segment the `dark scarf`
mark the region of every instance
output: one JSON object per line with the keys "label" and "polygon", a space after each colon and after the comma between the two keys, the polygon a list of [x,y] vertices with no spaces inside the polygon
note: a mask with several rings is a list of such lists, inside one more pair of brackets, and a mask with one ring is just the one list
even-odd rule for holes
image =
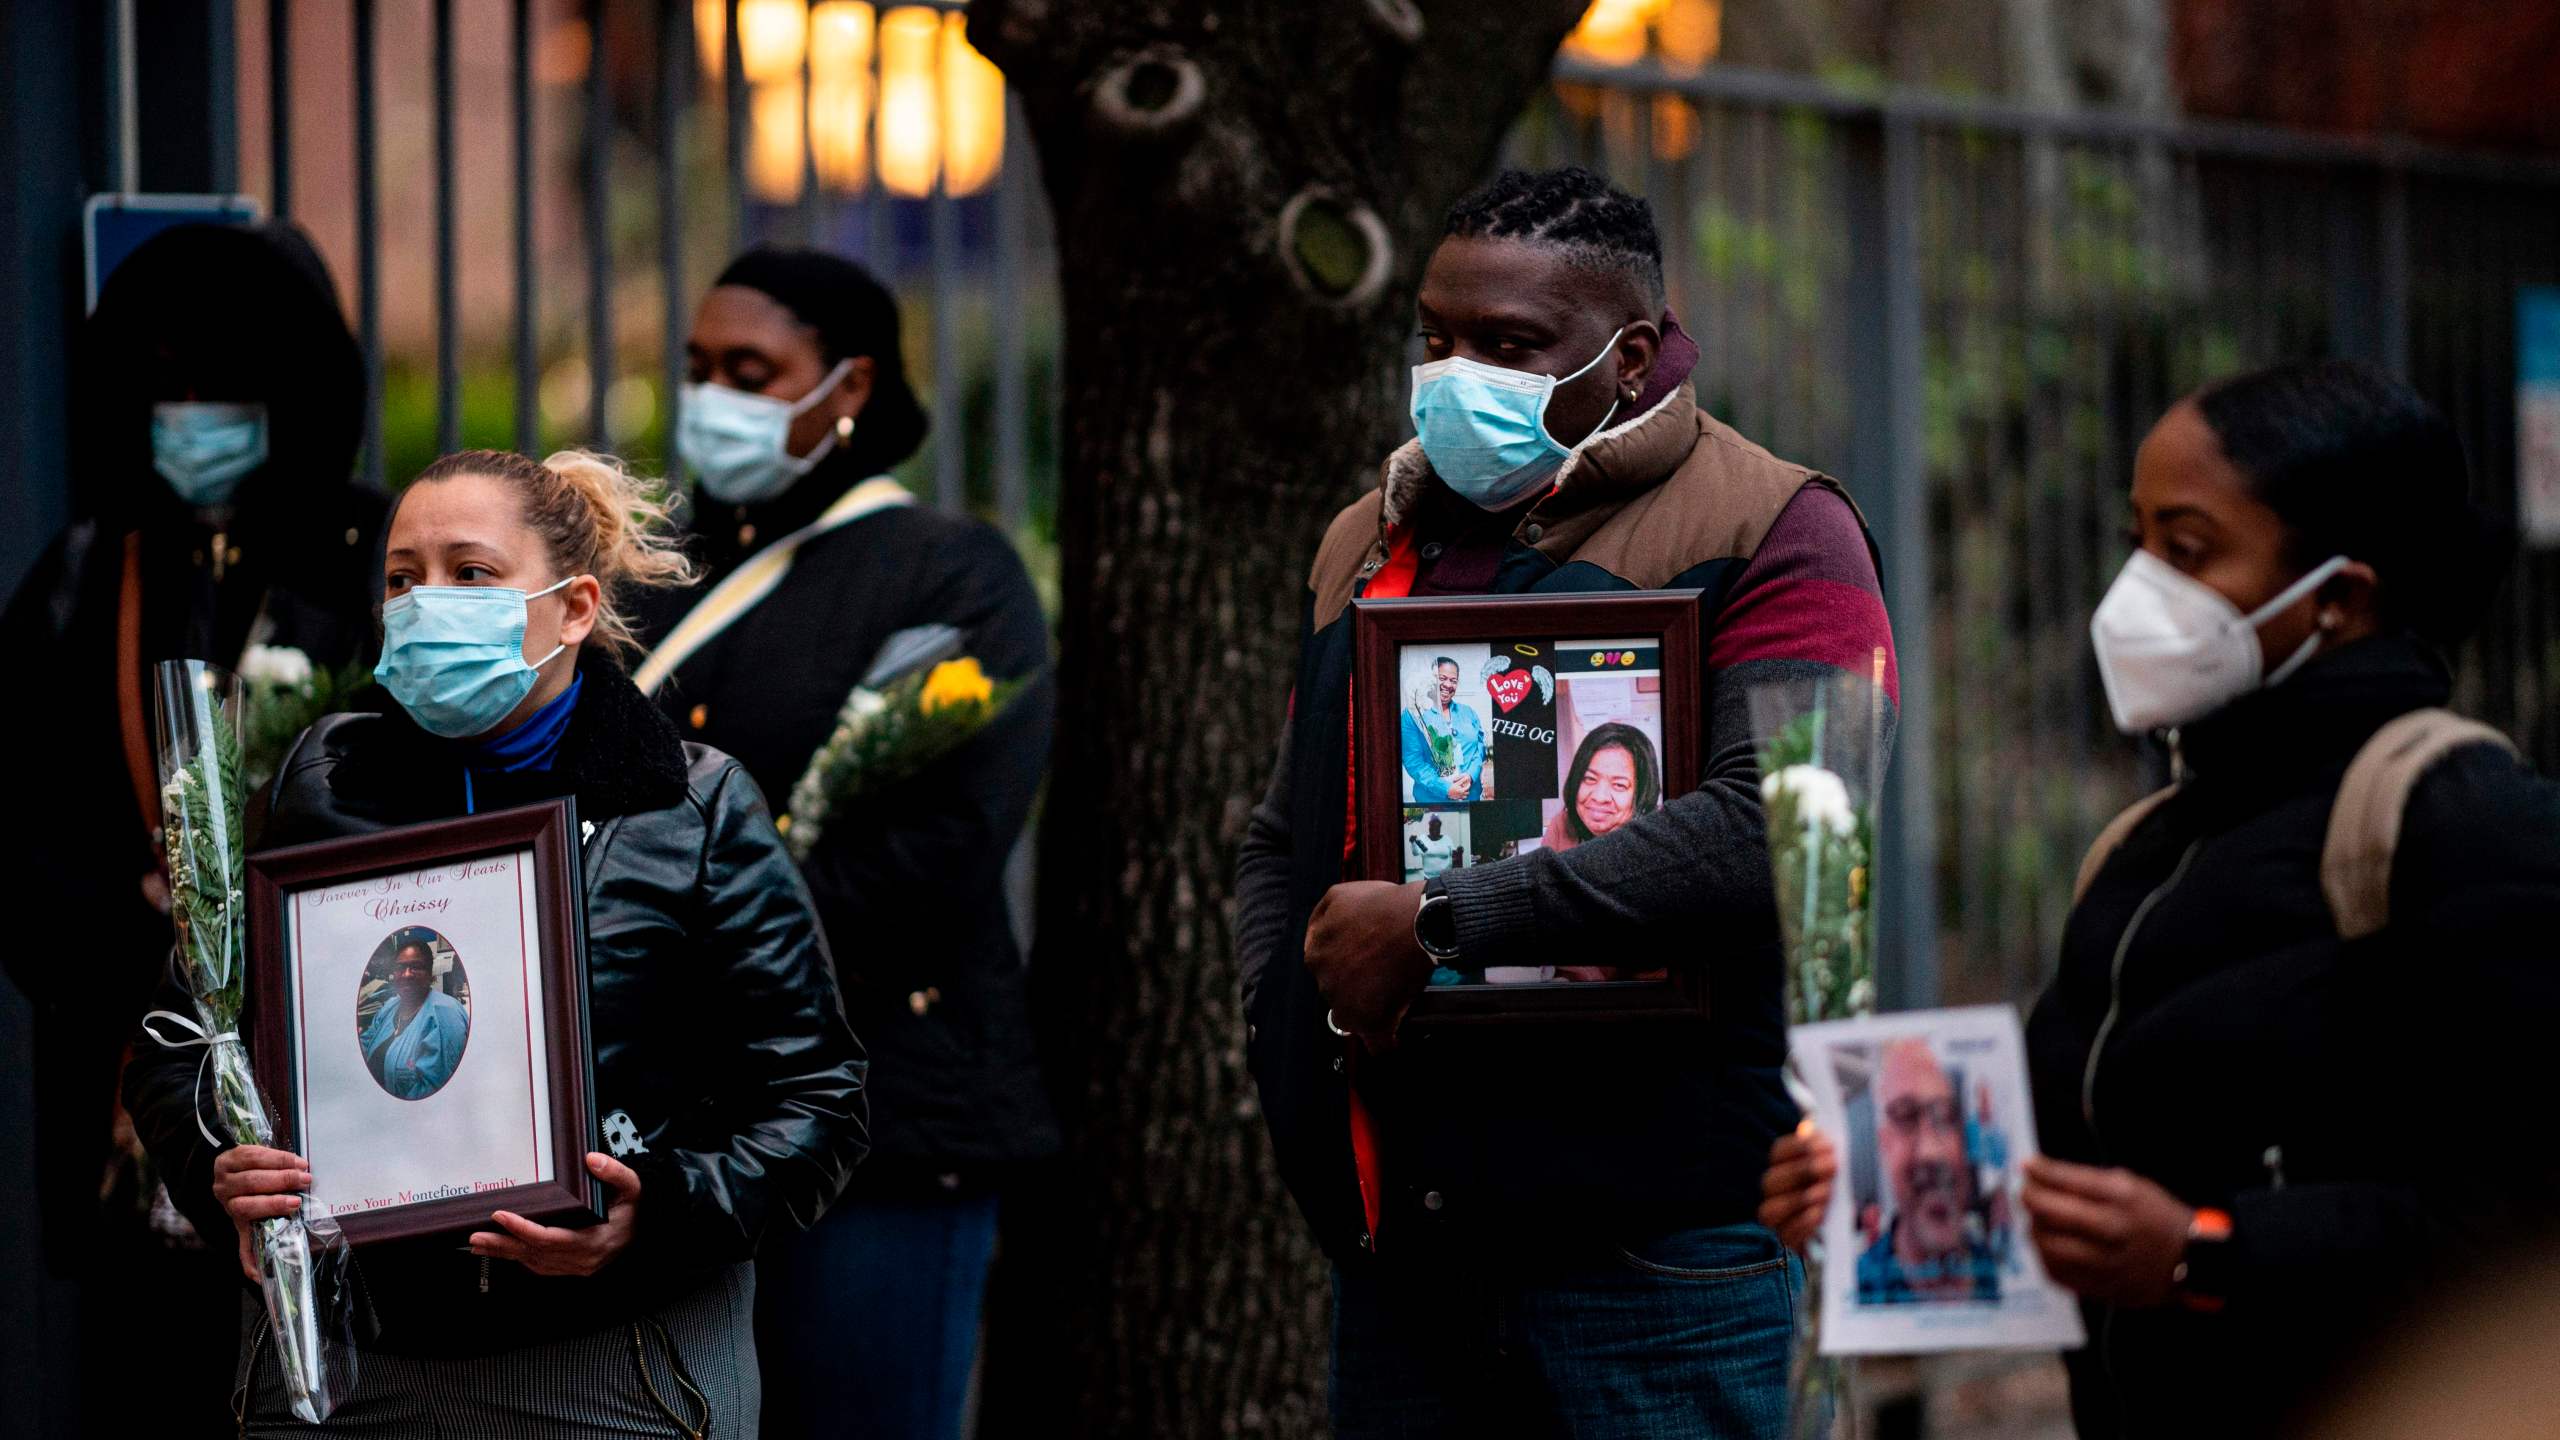
{"label": "dark scarf", "polygon": [[[684,799],[689,761],[674,723],[640,694],[618,662],[599,650],[587,650],[578,659],[578,702],[571,708],[548,767],[479,774],[475,781],[475,808],[484,811],[567,794],[576,797],[580,818],[593,821],[670,807]],[[462,814],[465,751],[421,728],[383,695],[377,730],[342,758],[329,779],[332,791],[345,801],[387,807],[406,817],[423,818]]]}

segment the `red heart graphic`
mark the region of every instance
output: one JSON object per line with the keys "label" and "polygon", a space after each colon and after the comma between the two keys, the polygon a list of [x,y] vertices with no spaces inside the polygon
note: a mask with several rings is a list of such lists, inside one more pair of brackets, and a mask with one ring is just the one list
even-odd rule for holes
{"label": "red heart graphic", "polygon": [[1489,693],[1502,712],[1507,714],[1525,698],[1532,685],[1532,678],[1526,671],[1514,670],[1486,678],[1486,686]]}

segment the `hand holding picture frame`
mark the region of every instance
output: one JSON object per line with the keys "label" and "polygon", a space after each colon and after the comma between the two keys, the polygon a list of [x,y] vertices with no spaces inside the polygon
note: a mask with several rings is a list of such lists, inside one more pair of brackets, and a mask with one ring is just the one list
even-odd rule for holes
{"label": "hand holding picture frame", "polygon": [[266,852],[249,859],[254,1065],[276,1096],[276,1145],[302,1155],[313,1175],[308,1204],[339,1222],[352,1244],[469,1232],[502,1208],[540,1224],[582,1226],[601,1219],[606,1193],[583,1162],[596,1128],[587,1009],[584,914],[573,801],[564,800]]}
{"label": "hand holding picture frame", "polygon": [[[1354,728],[1361,873],[1364,878],[1408,884],[1541,849],[1564,850],[1599,840],[1696,788],[1700,779],[1702,687],[1697,591],[1362,600],[1355,604]],[[1438,972],[1405,1016],[1408,1025],[1517,1021],[1697,1018],[1707,1005],[1703,964],[1665,966],[1662,956],[1558,952],[1536,964]]]}

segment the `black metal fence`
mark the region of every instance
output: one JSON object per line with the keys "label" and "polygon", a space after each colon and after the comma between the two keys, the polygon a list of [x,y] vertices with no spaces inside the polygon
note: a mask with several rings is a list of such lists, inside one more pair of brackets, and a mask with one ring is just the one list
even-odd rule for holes
{"label": "black metal fence", "polygon": [[[2027,995],[2052,956],[2079,851],[2105,818],[2144,787],[2152,761],[2106,727],[2085,640],[2085,619],[2122,557],[2123,489],[2138,439],[2173,398],[2210,376],[2288,356],[2353,353],[2408,376],[2455,417],[2484,500],[2511,508],[2515,493],[2513,292],[2560,276],[2560,166],[2232,126],[2036,110],[1936,97],[1850,94],[1806,81],[1713,67],[1690,74],[1566,60],[1510,147],[1522,163],[1589,163],[1653,198],[1662,220],[1674,306],[1704,346],[1700,398],[1758,440],[1849,479],[1884,543],[1906,704],[1882,880],[1889,994],[1907,1001]],[[1018,123],[1005,113],[999,166],[977,194],[953,194],[946,164],[921,195],[822,182],[822,90],[826,24],[866,24],[856,138],[876,160],[892,140],[890,26],[900,11],[799,1],[798,197],[778,202],[750,188],[771,129],[746,80],[770,0],[509,0],[510,139],[504,156],[459,153],[456,123],[457,0],[413,0],[426,9],[433,166],[422,197],[434,231],[433,443],[544,443],[545,347],[582,350],[587,374],[577,438],[615,440],[614,386],[636,373],[655,383],[655,435],[671,434],[688,312],[714,267],[746,240],[769,237],[826,244],[862,258],[902,293],[939,436],[914,477],[943,505],[979,507],[1038,548],[1050,530],[1056,297],[1045,210]],[[455,202],[460,167],[498,164],[513,173],[512,434],[469,434]],[[2560,557],[2526,555],[2494,626],[2475,648],[2462,704],[2515,734],[2546,769],[2560,769]],[[365,466],[385,478],[380,76],[422,57],[381,51],[377,0],[350,0],[356,293],[373,387]],[[566,25],[585,27],[578,110],[577,256],[539,249],[543,53]],[[296,147],[348,142],[296,122],[297,88],[315,72],[294,50],[295,0],[267,0],[270,201],[293,215]]]}
{"label": "black metal fence", "polygon": [[[1713,69],[1686,75],[1568,63],[1513,143],[1525,162],[1585,162],[1650,195],[1662,222],[1674,307],[1704,346],[1700,399],[1764,444],[1850,480],[1883,543],[1906,702],[1883,868],[1887,981],[1905,1000],[2031,996],[2051,963],[2080,853],[2102,822],[2156,780],[2158,761],[2108,726],[2086,637],[2086,619],[2123,558],[2132,451],[2171,401],[2210,377],[2285,358],[2351,354],[2404,376],[2448,411],[2466,443],[2477,497],[2512,516],[2516,501],[2514,296],[2519,285],[2560,279],[2560,165],[2217,124],[2032,110],[1928,96],[1856,96],[1790,78]],[[2560,768],[2560,554],[2528,551],[2468,664],[2457,704],[2515,734],[2545,770]]]}
{"label": "black metal fence", "polygon": [[[869,97],[891,89],[883,38],[902,14],[930,17],[935,81],[948,79],[960,0],[921,0],[893,7],[792,0],[797,29],[773,31],[771,0],[504,0],[509,140],[503,153],[464,154],[457,126],[457,48],[487,54],[493,37],[456,26],[499,9],[498,0],[353,0],[321,7],[284,0],[241,0],[266,35],[265,194],[275,215],[300,218],[319,204],[351,210],[355,307],[371,383],[363,473],[391,482],[385,370],[423,357],[386,353],[384,201],[400,224],[417,215],[433,226],[432,449],[444,452],[467,442],[533,448],[561,440],[636,445],[664,461],[683,382],[683,335],[702,289],[729,255],[759,239],[830,246],[861,259],[906,297],[919,382],[944,436],[912,475],[943,505],[976,505],[1020,532],[1040,518],[1033,453],[1046,448],[1053,299],[1043,208],[1020,129],[999,99],[1002,158],[989,184],[956,196],[939,167],[917,193],[892,195],[875,176],[821,176],[819,138],[833,133],[807,100],[829,82]],[[458,171],[504,165],[511,174],[512,327],[504,357],[466,353]],[[772,115],[751,112],[750,56],[779,44],[797,69],[799,194],[783,201],[751,192],[749,144],[774,139]],[[387,66],[423,67],[430,81],[422,120],[432,135],[432,173],[386,198],[382,152]],[[576,129],[575,249],[540,247],[545,207],[567,199],[548,183],[544,127],[565,121]],[[342,62],[352,123],[338,135],[297,114],[297,94]],[[474,367],[510,370],[510,424],[491,434],[465,398]],[[546,414],[542,382],[572,347],[585,358],[582,415]],[[313,167],[305,146],[351,145],[346,195],[313,195],[294,176]],[[614,414],[615,385],[637,376],[650,382],[651,422],[632,427]],[[822,25],[855,36],[860,73],[821,54]],[[875,154],[892,116],[874,105],[849,143]],[[950,123],[949,95],[935,95],[927,128]],[[386,25],[425,50],[382,45]],[[574,109],[552,93],[574,88]],[[560,78],[564,51],[577,73]]]}

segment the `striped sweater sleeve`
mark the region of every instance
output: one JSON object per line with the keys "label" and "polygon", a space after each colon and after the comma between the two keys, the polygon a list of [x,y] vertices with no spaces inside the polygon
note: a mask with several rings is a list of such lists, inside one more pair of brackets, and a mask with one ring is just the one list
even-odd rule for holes
{"label": "striped sweater sleeve", "polygon": [[1899,679],[1878,573],[1859,521],[1843,496],[1825,486],[1808,485],[1790,502],[1729,590],[1708,638],[1704,749],[1701,787],[1609,835],[1566,851],[1541,850],[1483,866],[1450,871],[1446,877],[1464,966],[1553,963],[1560,945],[1576,948],[1641,943],[1646,933],[1666,924],[1737,927],[1737,939],[1775,926],[1747,693],[1756,682],[1835,672],[1871,676],[1881,656],[1890,743]]}

